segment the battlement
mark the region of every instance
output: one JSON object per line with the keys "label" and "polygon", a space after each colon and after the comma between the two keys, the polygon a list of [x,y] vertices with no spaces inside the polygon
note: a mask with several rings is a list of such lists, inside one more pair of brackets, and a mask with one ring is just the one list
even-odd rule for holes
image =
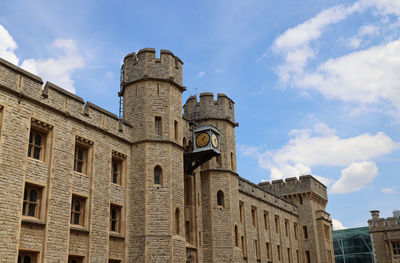
{"label": "battlement", "polygon": [[313,192],[321,197],[327,201],[327,190],[326,186],[310,175],[299,176],[299,180],[296,177],[286,178],[285,181],[281,179],[277,180],[273,180],[272,182],[262,182],[257,184],[266,191],[271,192],[280,196],[295,194],[302,193]]}
{"label": "battlement", "polygon": [[[123,75],[122,83],[123,87],[131,84],[137,81],[145,79],[153,79],[167,81],[173,83],[182,89],[183,91],[187,89],[182,85],[182,69],[183,63],[180,58],[174,55],[171,51],[162,49],[160,51],[160,58],[156,58],[155,53],[155,49],[151,48],[145,48],[140,50],[139,50],[137,54],[133,52],[129,54],[124,58],[124,62],[122,67]],[[123,95],[123,91],[121,95]]]}
{"label": "battlement", "polygon": [[217,101],[214,100],[214,94],[209,92],[205,92],[200,94],[200,100],[198,101],[196,96],[190,96],[186,102],[184,106],[184,118],[188,120],[200,120],[214,119],[225,120],[232,123],[235,127],[239,125],[235,121],[234,106],[234,102],[227,95],[220,93],[217,94]]}
{"label": "battlement", "polygon": [[89,126],[99,129],[105,132],[123,139],[129,140],[132,126],[125,121],[120,119],[114,114],[90,102],[86,102],[80,97],[50,82],[46,82],[44,86],[41,78],[12,64],[7,61],[0,58],[0,91],[4,91],[41,106],[73,119],[84,122]]}
{"label": "battlement", "polygon": [[377,210],[373,210],[372,212],[371,210],[372,219],[368,220],[370,231],[381,231],[392,230],[397,229],[395,230],[400,230],[400,217],[399,217],[395,214],[395,210],[393,213],[393,217],[381,218],[379,216],[379,211]]}

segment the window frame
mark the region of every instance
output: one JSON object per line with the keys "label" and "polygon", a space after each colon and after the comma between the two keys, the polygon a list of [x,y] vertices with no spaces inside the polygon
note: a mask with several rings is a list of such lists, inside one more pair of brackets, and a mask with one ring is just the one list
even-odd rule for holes
{"label": "window frame", "polygon": [[[153,170],[153,181],[154,185],[158,186],[162,186],[163,184],[163,170],[161,166],[160,165],[156,165]],[[157,175],[156,172],[159,172]],[[158,177],[158,181],[157,179]]]}
{"label": "window frame", "polygon": [[[44,186],[35,184],[30,182],[25,182],[24,188],[23,191],[23,196],[22,209],[21,214],[23,218],[34,218],[40,220],[42,220],[42,215],[44,191],[43,192]],[[31,191],[32,191],[34,190],[36,191],[36,195],[35,197],[36,201],[29,200],[27,199],[31,199]],[[29,215],[30,211],[30,209],[29,209],[31,205],[35,205],[34,211],[34,215]]]}
{"label": "window frame", "polygon": [[[109,231],[115,233],[122,234],[122,206],[115,204],[111,203],[110,206]],[[112,213],[113,209],[115,209],[116,213],[115,218],[113,218]],[[115,222],[115,229],[113,229],[113,222]]]}
{"label": "window frame", "polygon": [[394,256],[400,256],[400,240],[394,240],[396,241],[391,241],[392,248],[392,252]]}
{"label": "window frame", "polygon": [[222,190],[218,190],[217,193],[217,206],[220,207],[225,207],[225,203],[224,192]]}
{"label": "window frame", "polygon": [[[47,162],[50,149],[49,144],[50,146],[49,140],[53,127],[53,126],[42,121],[38,120],[34,118],[31,118],[31,123],[28,136],[27,151],[26,155],[28,158],[43,162]],[[40,136],[40,144],[36,144],[35,136]],[[35,149],[39,149],[39,155],[37,158],[35,155]],[[1,108],[0,110],[0,122],[1,120]]]}
{"label": "window frame", "polygon": [[155,135],[161,136],[162,134],[162,117],[160,116],[155,116],[154,121],[154,129]]}
{"label": "window frame", "polygon": [[[87,208],[87,197],[75,194],[72,194],[71,200],[70,217],[70,226],[85,228],[86,228],[87,222],[87,215],[88,217]],[[76,209],[76,201],[80,202],[79,208],[80,207],[79,211],[77,210],[73,210],[74,206]],[[78,220],[78,224],[75,223],[75,215],[77,214],[79,215]]]}
{"label": "window frame", "polygon": [[[24,257],[28,256],[31,257],[30,262],[31,263],[35,263],[39,262],[38,259],[39,253],[38,251],[34,251],[22,249],[21,248],[18,252],[18,254],[17,259],[19,263],[26,263],[28,262],[25,262],[25,258]],[[21,259],[20,261],[19,257],[21,257]],[[22,260],[23,257],[24,259]]]}
{"label": "window frame", "polygon": [[[110,182],[113,184],[120,185],[118,186],[123,186],[125,181],[125,165],[126,155],[119,153],[115,151],[112,151],[111,164],[111,175]],[[115,162],[117,167],[117,171],[115,171],[114,166]],[[114,177],[117,177],[115,181]]]}

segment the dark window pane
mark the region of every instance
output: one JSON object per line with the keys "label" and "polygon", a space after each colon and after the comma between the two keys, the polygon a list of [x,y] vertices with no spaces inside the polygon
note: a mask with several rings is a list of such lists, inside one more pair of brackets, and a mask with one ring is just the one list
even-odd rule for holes
{"label": "dark window pane", "polygon": [[83,151],[80,149],[78,149],[78,158],[79,160],[83,160]]}
{"label": "dark window pane", "polygon": [[33,136],[32,132],[30,133],[29,142],[32,143],[33,143]]}
{"label": "dark window pane", "polygon": [[21,263],[21,256],[19,254],[18,259],[18,263]]}
{"label": "dark window pane", "polygon": [[111,224],[111,231],[116,231],[116,221],[112,221]]}
{"label": "dark window pane", "polygon": [[23,205],[23,209],[22,214],[25,215],[26,211],[26,204],[24,201]]}
{"label": "dark window pane", "polygon": [[30,193],[30,199],[28,199],[32,202],[36,202],[37,194],[35,190],[31,190]]}
{"label": "dark window pane", "polygon": [[81,173],[82,173],[83,169],[83,163],[79,161],[77,163],[77,169],[76,170]]}
{"label": "dark window pane", "polygon": [[24,200],[27,200],[27,190],[25,187],[24,194]]}
{"label": "dark window pane", "polygon": [[29,256],[24,256],[24,263],[31,263],[31,257]]}
{"label": "dark window pane", "polygon": [[34,204],[29,204],[29,207],[28,216],[33,216],[31,217],[35,216],[35,209],[36,205]]}
{"label": "dark window pane", "polygon": [[115,173],[118,172],[118,163],[114,161],[113,164],[113,170]]}
{"label": "dark window pane", "polygon": [[114,173],[113,176],[113,183],[117,183],[117,179],[118,175]]}
{"label": "dark window pane", "polygon": [[116,209],[112,209],[111,211],[112,217],[112,219],[116,219]]}
{"label": "dark window pane", "polygon": [[35,145],[40,146],[41,146],[41,139],[42,139],[41,135],[37,134],[35,136]]}
{"label": "dark window pane", "polygon": [[72,263],[76,263],[78,262],[74,259],[73,258]]}
{"label": "dark window pane", "polygon": [[79,222],[80,214],[75,213],[74,215],[74,219],[73,223],[75,224],[79,224]]}
{"label": "dark window pane", "polygon": [[80,209],[80,201],[79,200],[75,200],[75,211],[78,211],[79,213]]}
{"label": "dark window pane", "polygon": [[28,147],[28,156],[31,157],[32,146],[30,144]]}
{"label": "dark window pane", "polygon": [[42,149],[35,147],[34,150],[33,158],[38,159],[40,159],[40,150]]}

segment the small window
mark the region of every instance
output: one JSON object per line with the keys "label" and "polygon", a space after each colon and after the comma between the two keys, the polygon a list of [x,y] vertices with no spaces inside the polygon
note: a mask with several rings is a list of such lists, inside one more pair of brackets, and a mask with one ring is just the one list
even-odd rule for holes
{"label": "small window", "polygon": [[279,245],[277,245],[277,249],[278,259],[280,262],[282,258],[281,251],[281,246]]}
{"label": "small window", "polygon": [[299,201],[300,205],[303,205],[303,199],[300,193],[299,197]]}
{"label": "small window", "polygon": [[289,222],[286,218],[285,220],[285,233],[288,238],[289,236]]}
{"label": "small window", "polygon": [[307,226],[303,226],[303,236],[304,240],[308,240],[308,233]]}
{"label": "small window", "polygon": [[22,211],[22,215],[26,216],[35,217],[39,219],[40,217],[40,208],[42,193],[42,188],[29,184],[25,184],[24,195],[23,206]]}
{"label": "small window", "polygon": [[174,121],[174,134],[175,140],[178,140],[178,121]]}
{"label": "small window", "polygon": [[251,208],[252,222],[252,224],[255,228],[257,225],[257,209],[254,207]]}
{"label": "small window", "polygon": [[179,208],[176,208],[175,213],[175,234],[178,235],[180,234],[180,212]]}
{"label": "small window", "polygon": [[224,204],[224,195],[223,191],[219,190],[217,193],[217,204],[218,206],[222,206],[223,208]]}
{"label": "small window", "polygon": [[84,261],[84,257],[82,256],[71,256],[71,254],[68,258],[68,263],[83,263]]}
{"label": "small window", "polygon": [[296,250],[296,254],[297,262],[300,263],[300,257],[299,250]]}
{"label": "small window", "polygon": [[239,247],[239,240],[238,231],[238,227],[236,224],[234,230],[235,228],[235,246],[238,247]]}
{"label": "small window", "polygon": [[280,223],[279,216],[275,215],[275,229],[277,234],[281,233],[280,232]]}
{"label": "small window", "polygon": [[231,169],[234,170],[234,156],[232,152],[230,154],[231,165]]}
{"label": "small window", "polygon": [[154,169],[154,184],[161,185],[162,183],[162,170],[160,166],[156,166]]}
{"label": "small window", "polygon": [[260,257],[259,249],[258,245],[258,241],[256,238],[254,241],[255,251],[255,255],[256,259],[259,259]]}
{"label": "small window", "polygon": [[18,254],[18,263],[37,263],[37,252],[26,251],[22,251],[20,250]]}
{"label": "small window", "polygon": [[288,263],[291,263],[292,261],[291,249],[289,248],[287,248],[288,259]]}
{"label": "small window", "polygon": [[294,223],[294,235],[296,241],[298,237],[298,227],[297,223]]}
{"label": "small window", "polygon": [[243,223],[244,223],[244,203],[241,201],[239,201],[239,210],[240,222]]}
{"label": "small window", "polygon": [[244,236],[241,236],[242,249],[242,253],[244,258],[247,258],[247,247],[246,240]]}
{"label": "small window", "polygon": [[72,196],[71,209],[71,213],[70,224],[84,226],[85,220],[84,221],[85,213],[84,215],[85,210],[86,198],[74,195]]}
{"label": "small window", "polygon": [[330,226],[328,225],[324,225],[324,229],[325,239],[328,239],[329,241],[330,237]]}
{"label": "small window", "polygon": [[28,157],[43,161],[44,161],[45,152],[46,138],[47,134],[31,127],[29,139],[28,153]]}
{"label": "small window", "polygon": [[76,144],[75,148],[74,161],[74,171],[85,174],[87,173],[87,167],[88,149],[83,147],[82,145]]}
{"label": "small window", "polygon": [[156,91],[157,89],[157,95],[159,95],[160,90],[159,83],[157,83],[157,84],[156,87],[157,85]]}
{"label": "small window", "polygon": [[112,183],[120,185],[122,184],[122,160],[121,160],[117,158],[113,157],[112,160],[112,172],[111,177]]}
{"label": "small window", "polygon": [[393,254],[396,255],[400,255],[400,241],[394,241],[390,242],[392,243]]}
{"label": "small window", "polygon": [[162,118],[158,116],[156,116],[155,119],[155,134],[157,135],[161,135],[162,131]]}
{"label": "small window", "polygon": [[266,253],[267,259],[271,259],[271,252],[270,243],[268,242],[266,242]]}
{"label": "small window", "polygon": [[119,206],[114,205],[110,205],[110,231],[120,233],[121,231],[121,207]]}
{"label": "small window", "polygon": [[269,226],[269,213],[266,211],[264,211],[264,224],[265,230],[267,230],[268,232]]}
{"label": "small window", "polygon": [[310,251],[305,251],[306,263],[311,263]]}

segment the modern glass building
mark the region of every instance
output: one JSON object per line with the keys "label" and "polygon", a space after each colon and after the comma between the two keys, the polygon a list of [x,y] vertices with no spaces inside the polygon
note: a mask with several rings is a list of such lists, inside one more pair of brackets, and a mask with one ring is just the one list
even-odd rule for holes
{"label": "modern glass building", "polygon": [[335,261],[337,263],[373,263],[374,261],[370,235],[368,227],[358,227],[360,228],[355,228],[339,230],[332,231],[332,236],[333,240]]}

